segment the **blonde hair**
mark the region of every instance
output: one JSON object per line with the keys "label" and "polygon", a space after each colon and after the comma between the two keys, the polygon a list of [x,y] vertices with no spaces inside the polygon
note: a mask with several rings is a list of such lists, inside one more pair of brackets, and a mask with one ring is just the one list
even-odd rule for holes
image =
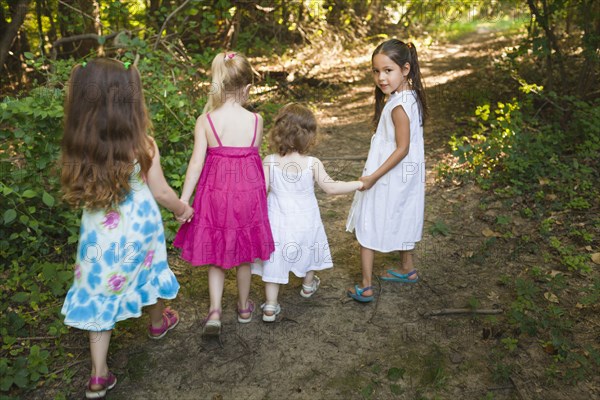
{"label": "blonde hair", "polygon": [[284,156],[289,153],[296,151],[301,154],[305,154],[314,142],[317,134],[317,121],[312,111],[305,106],[297,103],[289,103],[280,109],[274,120],[274,125],[270,133],[270,138],[272,150],[277,152],[280,156]]}
{"label": "blonde hair", "polygon": [[248,60],[243,54],[234,52],[230,53],[224,52],[216,55],[211,65],[212,81],[211,89],[208,96],[208,100],[202,112],[207,113],[212,111],[222,106],[230,95],[239,96],[240,90],[253,82],[253,70]]}
{"label": "blonde hair", "polygon": [[122,62],[107,58],[100,58],[89,61],[85,66],[78,65],[73,68],[69,81],[65,104],[64,136],[62,140],[61,171],[61,182],[65,201],[74,207],[82,206],[89,209],[106,209],[117,205],[122,202],[131,190],[129,179],[134,167],[134,161],[138,162],[141,168],[141,173],[145,175],[151,166],[153,154],[151,139],[147,134],[151,127],[144,99],[140,75],[135,66],[125,67]]}

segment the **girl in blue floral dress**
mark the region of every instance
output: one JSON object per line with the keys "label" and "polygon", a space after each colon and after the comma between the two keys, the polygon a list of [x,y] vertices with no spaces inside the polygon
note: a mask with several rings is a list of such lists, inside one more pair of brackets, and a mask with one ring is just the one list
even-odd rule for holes
{"label": "girl in blue floral dress", "polygon": [[190,220],[194,209],[181,201],[166,182],[160,164],[158,148],[147,132],[151,127],[144,100],[139,73],[135,67],[116,60],[100,58],[75,67],[71,73],[65,104],[65,122],[62,146],[62,167],[61,178],[65,201],[74,206],[83,208],[78,249],[74,271],[74,283],[68,292],[62,309],[66,325],[89,331],[91,358],[91,377],[86,388],[86,398],[101,398],[116,385],[116,378],[107,367],[107,355],[112,329],[117,321],[140,316],[142,307],[148,306],[150,321],[147,334],[153,339],[160,339],[180,322],[177,312],[165,307],[162,299],[174,299],[180,286],[168,265],[164,232],[158,203],[174,212],[180,222]]}

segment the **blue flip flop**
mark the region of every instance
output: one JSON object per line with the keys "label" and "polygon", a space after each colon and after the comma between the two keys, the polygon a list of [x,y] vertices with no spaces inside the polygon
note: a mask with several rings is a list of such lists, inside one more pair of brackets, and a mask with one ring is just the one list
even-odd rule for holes
{"label": "blue flip flop", "polygon": [[355,293],[350,292],[352,291],[347,291],[347,295],[353,299],[359,302],[364,303],[372,302],[374,300],[374,296],[364,296],[361,294],[368,290],[372,290],[373,289],[372,285],[364,288],[360,288],[357,284],[354,288],[355,289]]}
{"label": "blue flip flop", "polygon": [[409,277],[416,274],[417,273],[416,269],[414,269],[408,273],[406,274],[402,274],[390,269],[390,270],[385,271],[390,275],[392,275],[392,277],[381,276],[380,278],[382,281],[393,282],[411,283],[415,283],[419,281],[419,277],[417,275],[417,277],[413,279],[409,279]]}

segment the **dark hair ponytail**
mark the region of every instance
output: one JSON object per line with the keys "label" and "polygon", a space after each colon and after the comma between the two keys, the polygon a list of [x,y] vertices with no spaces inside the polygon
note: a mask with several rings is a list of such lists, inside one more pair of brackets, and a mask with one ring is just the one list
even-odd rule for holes
{"label": "dark hair ponytail", "polygon": [[[384,54],[401,67],[408,63],[411,67],[408,75],[408,79],[412,90],[416,92],[418,105],[422,120],[421,123],[424,124],[429,115],[426,97],[418,60],[416,48],[412,42],[406,43],[396,39],[391,39],[380,44],[373,52],[372,59],[378,54]],[[375,85],[375,100],[373,122],[376,127],[378,123],[383,109],[385,105],[385,94]]]}

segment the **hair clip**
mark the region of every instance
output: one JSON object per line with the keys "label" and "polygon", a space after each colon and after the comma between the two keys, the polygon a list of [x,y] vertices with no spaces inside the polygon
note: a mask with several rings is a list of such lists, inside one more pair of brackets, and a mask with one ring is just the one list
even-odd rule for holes
{"label": "hair clip", "polygon": [[236,53],[232,53],[228,54],[225,54],[224,59],[225,60],[229,59],[233,59],[235,57]]}
{"label": "hair clip", "polygon": [[81,63],[82,68],[85,68],[87,64],[87,62],[85,61]]}
{"label": "hair clip", "polygon": [[411,44],[410,42],[406,44],[409,49],[413,47],[412,42]]}
{"label": "hair clip", "polygon": [[131,64],[131,62],[129,61],[127,61],[123,63],[125,69],[128,70]]}

